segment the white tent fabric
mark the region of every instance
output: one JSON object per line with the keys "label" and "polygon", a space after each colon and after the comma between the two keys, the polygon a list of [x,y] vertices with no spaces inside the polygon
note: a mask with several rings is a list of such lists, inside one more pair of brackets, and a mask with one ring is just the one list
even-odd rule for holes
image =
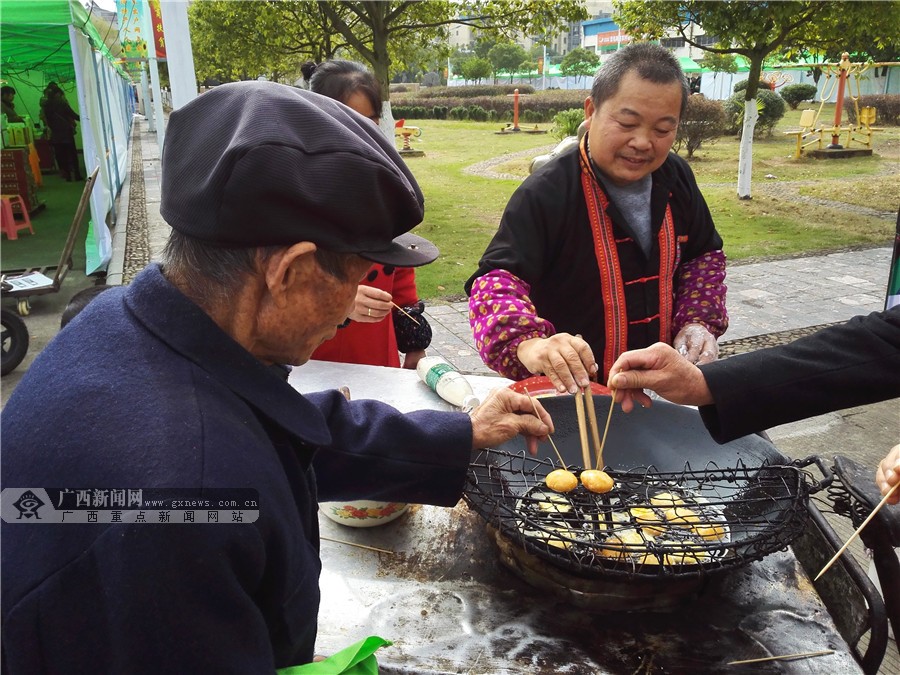
{"label": "white tent fabric", "polygon": [[88,274],[106,267],[111,259],[112,249],[111,236],[106,223],[106,214],[115,213],[114,206],[115,198],[125,178],[127,167],[127,147],[133,106],[131,87],[112,67],[108,60],[92,48],[84,34],[70,26],[70,37],[78,92],[85,166],[88,173],[99,166],[101,170],[90,200],[91,220],[86,247],[87,259],[86,266]]}

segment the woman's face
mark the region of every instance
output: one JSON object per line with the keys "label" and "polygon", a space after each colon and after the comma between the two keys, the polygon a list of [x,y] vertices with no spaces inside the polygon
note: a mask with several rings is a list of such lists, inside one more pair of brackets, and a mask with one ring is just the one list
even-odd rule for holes
{"label": "woman's face", "polygon": [[360,91],[356,91],[348,97],[344,103],[353,110],[373,121],[377,126],[380,122],[380,111],[376,111],[368,97]]}

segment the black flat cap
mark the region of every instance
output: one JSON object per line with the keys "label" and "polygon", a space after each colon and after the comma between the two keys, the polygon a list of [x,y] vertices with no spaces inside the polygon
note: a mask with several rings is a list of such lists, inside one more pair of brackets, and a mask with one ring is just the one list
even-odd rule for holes
{"label": "black flat cap", "polygon": [[220,85],[170,114],[162,160],[161,216],[177,231],[217,246],[236,247],[288,245],[307,240],[334,252],[355,253],[374,262],[409,267],[427,264],[438,256],[437,248],[422,238],[406,233],[424,219],[424,198],[414,178],[393,145],[375,125],[339,102],[310,92],[275,83],[254,81]]}

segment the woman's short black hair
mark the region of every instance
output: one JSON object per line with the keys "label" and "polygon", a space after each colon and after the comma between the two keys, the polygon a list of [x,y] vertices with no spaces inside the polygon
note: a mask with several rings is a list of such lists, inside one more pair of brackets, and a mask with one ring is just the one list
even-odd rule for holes
{"label": "woman's short black hair", "polygon": [[316,65],[308,78],[304,72],[304,78],[308,80],[311,91],[339,101],[345,104],[353,94],[359,92],[366,96],[376,114],[380,116],[383,100],[380,84],[371,72],[363,64],[353,61],[336,59]]}

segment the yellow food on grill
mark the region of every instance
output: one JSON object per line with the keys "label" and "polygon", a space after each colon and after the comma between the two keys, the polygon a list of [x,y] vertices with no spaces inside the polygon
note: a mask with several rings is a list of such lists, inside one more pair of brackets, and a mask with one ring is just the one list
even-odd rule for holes
{"label": "yellow food on grill", "polygon": [[708,553],[701,551],[694,551],[686,547],[684,543],[678,541],[664,540],[661,539],[656,541],[662,548],[662,556],[665,564],[672,565],[686,565],[697,564],[709,559]]}
{"label": "yellow food on grill", "polygon": [[572,504],[567,498],[555,493],[535,492],[529,496],[534,499],[537,507],[541,513],[569,513],[572,509]]}
{"label": "yellow food on grill", "polygon": [[569,492],[577,487],[578,483],[578,479],[572,472],[562,469],[557,469],[550,472],[547,476],[545,480],[546,485],[552,490],[563,493]]}
{"label": "yellow food on grill", "polygon": [[632,553],[637,553],[637,548],[646,546],[645,540],[636,529],[627,528],[618,531],[616,534],[606,538],[603,542],[603,547],[597,549],[597,553],[602,556],[619,560],[630,558]]}
{"label": "yellow food on grill", "polygon": [[700,516],[694,511],[688,508],[682,506],[678,506],[666,510],[664,514],[666,520],[671,523],[681,527],[689,528],[701,522]]}
{"label": "yellow food on grill", "polygon": [[605,472],[597,470],[586,470],[581,472],[580,477],[581,482],[588,491],[600,494],[606,493],[613,489],[614,483],[613,479]]}
{"label": "yellow food on grill", "polygon": [[670,492],[662,492],[664,493],[659,493],[650,498],[649,502],[652,506],[665,507],[671,507],[685,504],[682,498]]}
{"label": "yellow food on grill", "polygon": [[640,526],[645,535],[651,537],[661,534],[665,531],[666,527],[659,514],[653,508],[637,507],[630,508],[631,515]]}
{"label": "yellow food on grill", "polygon": [[724,526],[719,524],[709,523],[710,524],[696,525],[692,528],[696,534],[706,540],[713,541],[717,541],[722,540],[725,536],[725,530]]}

